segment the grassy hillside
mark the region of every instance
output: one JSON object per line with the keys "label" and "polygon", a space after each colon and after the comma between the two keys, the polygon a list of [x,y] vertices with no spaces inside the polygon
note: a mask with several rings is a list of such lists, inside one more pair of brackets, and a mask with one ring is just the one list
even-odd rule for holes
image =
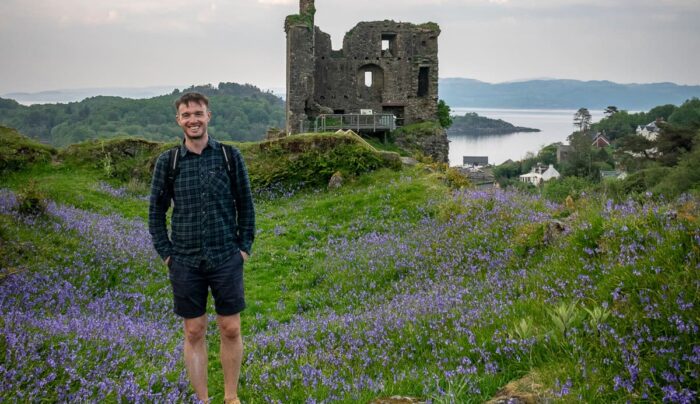
{"label": "grassy hillside", "polygon": [[[698,317],[700,277],[700,202],[688,197],[668,202],[649,198],[615,204],[590,194],[564,206],[518,192],[451,191],[429,167],[375,170],[364,162],[342,189],[330,191],[319,185],[257,199],[258,231],[253,255],[244,272],[248,307],[242,316],[246,351],[240,391],[244,402],[362,402],[393,395],[412,396],[435,402],[484,402],[512,381],[507,396],[567,402],[695,401],[698,393]],[[0,373],[2,401],[41,401],[170,402],[187,400],[192,394],[184,376],[180,323],[172,313],[166,269],[152,250],[144,221],[148,203],[116,177],[105,178],[105,166],[66,158],[57,165],[38,163],[1,177],[4,189],[0,193]],[[285,170],[296,160],[327,174],[321,138],[309,137],[296,144],[241,144],[252,171]],[[31,177],[35,190],[49,197],[44,216],[24,216],[16,211],[30,189],[26,184]],[[210,360],[210,392],[219,403],[223,396],[219,363]],[[210,338],[211,359],[217,357],[218,344]]]}

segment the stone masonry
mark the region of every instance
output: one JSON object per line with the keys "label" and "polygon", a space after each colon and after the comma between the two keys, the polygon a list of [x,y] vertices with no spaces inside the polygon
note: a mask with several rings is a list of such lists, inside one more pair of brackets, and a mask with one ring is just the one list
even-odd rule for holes
{"label": "stone masonry", "polygon": [[441,30],[436,23],[415,24],[391,21],[361,22],[344,35],[342,50],[332,50],[330,36],[314,25],[314,0],[300,0],[300,14],[288,16],[285,22],[287,45],[286,131],[291,134],[313,130],[313,119],[322,113],[357,114],[370,110],[374,113],[390,113],[397,117],[397,125],[401,126],[423,121],[437,119],[438,85],[438,37]]}

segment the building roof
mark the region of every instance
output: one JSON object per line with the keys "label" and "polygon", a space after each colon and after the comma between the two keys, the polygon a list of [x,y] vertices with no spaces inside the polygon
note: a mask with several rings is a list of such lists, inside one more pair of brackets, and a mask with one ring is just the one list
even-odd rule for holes
{"label": "building roof", "polygon": [[488,165],[488,156],[463,156],[463,165],[477,165],[484,166]]}
{"label": "building roof", "polygon": [[592,143],[592,146],[603,147],[610,146],[610,142],[607,137],[603,134],[602,133],[598,133],[595,137]]}

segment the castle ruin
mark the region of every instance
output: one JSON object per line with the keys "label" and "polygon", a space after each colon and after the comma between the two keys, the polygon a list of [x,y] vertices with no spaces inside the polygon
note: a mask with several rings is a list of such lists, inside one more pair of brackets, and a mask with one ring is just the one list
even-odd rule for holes
{"label": "castle ruin", "polygon": [[323,114],[392,114],[396,119],[396,125],[401,126],[428,120],[437,120],[438,88],[438,37],[441,30],[436,23],[417,24],[389,21],[361,22],[344,35],[342,50],[332,50],[330,36],[314,25],[314,0],[300,0],[300,11],[298,15],[289,15],[285,21],[285,31],[287,35],[286,82],[286,133],[299,133],[313,130],[314,119]]}

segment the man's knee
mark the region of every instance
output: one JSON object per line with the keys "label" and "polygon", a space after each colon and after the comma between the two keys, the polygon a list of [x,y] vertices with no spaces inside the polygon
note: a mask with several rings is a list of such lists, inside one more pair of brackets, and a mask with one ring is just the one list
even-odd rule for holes
{"label": "man's knee", "polygon": [[219,325],[220,331],[222,338],[231,339],[235,339],[240,337],[240,317],[237,315],[232,316],[220,317]]}
{"label": "man's knee", "polygon": [[206,331],[207,326],[206,315],[198,318],[192,319],[186,319],[184,325],[184,329],[185,337],[189,342],[193,343],[197,342],[201,340],[205,337]]}

